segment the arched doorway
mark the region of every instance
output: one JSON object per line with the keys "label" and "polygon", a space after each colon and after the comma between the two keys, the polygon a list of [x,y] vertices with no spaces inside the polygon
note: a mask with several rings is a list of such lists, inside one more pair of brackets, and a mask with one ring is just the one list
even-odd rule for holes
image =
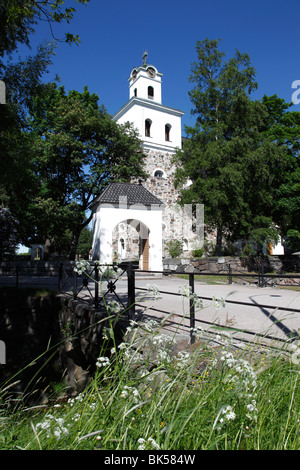
{"label": "arched doorway", "polygon": [[112,241],[113,253],[117,254],[122,261],[139,261],[139,268],[145,270],[149,270],[149,238],[150,230],[146,225],[139,220],[133,219],[124,219],[114,227],[112,234]]}

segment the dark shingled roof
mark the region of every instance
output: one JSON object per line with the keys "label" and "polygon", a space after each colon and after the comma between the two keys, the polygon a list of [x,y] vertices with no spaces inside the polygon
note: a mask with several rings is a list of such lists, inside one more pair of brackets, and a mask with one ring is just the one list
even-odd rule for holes
{"label": "dark shingled roof", "polygon": [[127,205],[140,204],[145,206],[158,205],[162,206],[164,204],[141,184],[117,183],[110,183],[104,190],[97,198],[92,205],[93,206],[100,204],[117,204],[122,203],[122,197],[127,197]]}

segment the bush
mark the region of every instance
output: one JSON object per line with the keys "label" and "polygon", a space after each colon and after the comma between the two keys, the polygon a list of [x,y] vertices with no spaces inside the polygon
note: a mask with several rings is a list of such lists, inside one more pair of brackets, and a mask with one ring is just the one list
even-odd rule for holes
{"label": "bush", "polygon": [[166,245],[170,256],[172,257],[170,258],[177,258],[181,256],[183,252],[183,242],[179,240],[170,240]]}
{"label": "bush", "polygon": [[193,258],[201,258],[203,256],[204,250],[203,248],[199,248],[197,249],[193,249],[191,253]]}

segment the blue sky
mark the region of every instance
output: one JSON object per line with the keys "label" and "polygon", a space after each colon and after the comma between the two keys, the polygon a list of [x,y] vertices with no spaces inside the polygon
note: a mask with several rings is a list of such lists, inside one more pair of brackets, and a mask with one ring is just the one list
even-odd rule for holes
{"label": "blue sky", "polygon": [[[148,63],[153,64],[163,73],[162,96],[163,104],[182,110],[185,114],[182,120],[183,134],[185,125],[193,125],[195,119],[191,115],[191,103],[187,92],[193,87],[189,80],[191,65],[196,59],[195,45],[197,40],[210,39],[222,39],[221,47],[229,59],[236,49],[250,54],[251,64],[255,67],[259,89],[251,96],[258,99],[265,95],[277,95],[289,102],[292,98],[292,82],[300,79],[300,41],[299,28],[300,0],[205,0],[153,0],[148,2],[137,0],[126,1],[122,0],[91,0],[87,6],[78,5],[76,14],[70,24],[54,25],[54,33],[61,38],[64,32],[69,31],[80,36],[81,42],[80,46],[60,44],[45,80],[51,81],[57,73],[61,78],[61,83],[67,90],[74,89],[81,91],[85,85],[99,96],[99,102],[105,105],[109,113],[113,114],[129,99],[128,78],[133,67],[141,65],[144,50],[148,50]],[[38,43],[51,38],[50,31],[46,23],[38,26],[31,42],[34,48]],[[293,105],[293,110],[300,111],[300,105]],[[66,4],[75,4],[75,0],[68,0]]]}

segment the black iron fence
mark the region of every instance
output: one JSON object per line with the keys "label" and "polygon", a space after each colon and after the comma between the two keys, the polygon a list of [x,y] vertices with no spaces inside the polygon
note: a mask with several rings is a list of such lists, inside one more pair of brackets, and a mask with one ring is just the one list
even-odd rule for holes
{"label": "black iron fence", "polygon": [[[87,270],[79,272],[75,268],[77,264],[68,262],[47,265],[43,264],[43,269],[39,269],[38,265],[31,266],[27,264],[15,264],[4,270],[0,271],[0,285],[8,285],[18,287],[41,287],[53,289],[64,295],[83,301],[88,301],[93,307],[98,307],[100,303],[107,295],[112,294],[123,308],[122,312],[126,314],[129,319],[136,319],[136,308],[141,306],[138,303],[137,291],[146,291],[146,288],[136,287],[136,277],[141,274],[167,276],[174,275],[173,271],[141,271],[136,264],[130,262],[105,266],[90,262]],[[230,285],[237,279],[246,279],[263,288],[278,279],[291,279],[300,285],[300,274],[265,274],[263,270],[256,273],[235,273],[228,265],[228,273],[220,273],[194,272],[186,274],[189,288],[191,293],[188,312],[191,344],[195,338],[192,333],[197,325],[198,321],[195,314],[195,305],[193,299],[195,292],[195,277],[200,278],[212,276],[225,279]],[[274,305],[266,305],[230,300],[226,299],[226,304],[234,304],[243,306],[274,309]],[[127,281],[126,294],[122,299],[117,291],[117,284],[122,276]],[[292,341],[300,339],[297,331],[285,331],[287,337]],[[300,309],[285,307],[279,307],[283,311],[300,313]],[[154,307],[147,307],[147,311],[152,311],[166,314],[170,313]],[[246,334],[259,336],[259,333],[244,329],[238,330]],[[182,294],[160,290],[160,294],[177,296]],[[199,299],[210,301],[214,298],[198,295]],[[281,340],[270,336],[262,335],[266,338]],[[201,323],[212,323],[201,320]],[[225,329],[231,329],[227,325]],[[233,328],[236,332],[238,328]]]}
{"label": "black iron fence", "polygon": [[[193,299],[195,292],[195,276],[200,277],[198,278],[209,276],[223,278],[227,278],[229,284],[232,284],[234,277],[241,278],[249,278],[249,274],[243,273],[231,273],[229,269],[229,273],[202,273],[195,272],[187,274],[188,278],[188,284],[190,289],[189,302],[189,319],[190,339],[192,344],[195,342],[195,337],[193,333],[197,325],[197,321],[211,325],[215,323],[197,319],[195,315],[195,304]],[[270,279],[284,278],[289,279],[296,279],[300,281],[300,275],[268,275],[266,276],[261,272],[256,274],[251,274],[251,279],[257,279],[257,285],[260,287],[265,287]],[[285,339],[276,338],[270,335],[262,334],[258,332],[245,329],[239,329],[234,327],[226,326],[227,330],[233,329],[232,330],[252,336],[261,336],[267,339],[286,342]],[[232,304],[263,309],[270,309],[274,310],[274,305],[262,304],[237,301],[226,299],[226,304]],[[300,339],[299,333],[295,330],[291,331],[280,322],[276,321],[277,326],[283,330],[290,341],[295,341]],[[296,309],[293,307],[283,307],[277,307],[281,311],[295,313],[300,313],[300,309]],[[160,294],[164,294],[174,296],[181,296],[183,294],[159,290]],[[147,309],[165,314],[169,314],[171,312],[163,311],[157,308],[150,307]],[[202,300],[213,301],[213,297],[208,297],[197,294],[197,297]],[[174,274],[171,272],[152,271],[152,273],[160,273],[166,275]],[[138,290],[142,291],[146,291],[147,289],[139,287]],[[133,315],[135,315],[135,305],[139,305],[134,303],[133,310]],[[177,314],[179,318],[184,316]],[[146,272],[148,271],[143,271],[139,270],[139,272]],[[132,292],[134,289],[132,285]],[[135,298],[132,299],[134,302]]]}

